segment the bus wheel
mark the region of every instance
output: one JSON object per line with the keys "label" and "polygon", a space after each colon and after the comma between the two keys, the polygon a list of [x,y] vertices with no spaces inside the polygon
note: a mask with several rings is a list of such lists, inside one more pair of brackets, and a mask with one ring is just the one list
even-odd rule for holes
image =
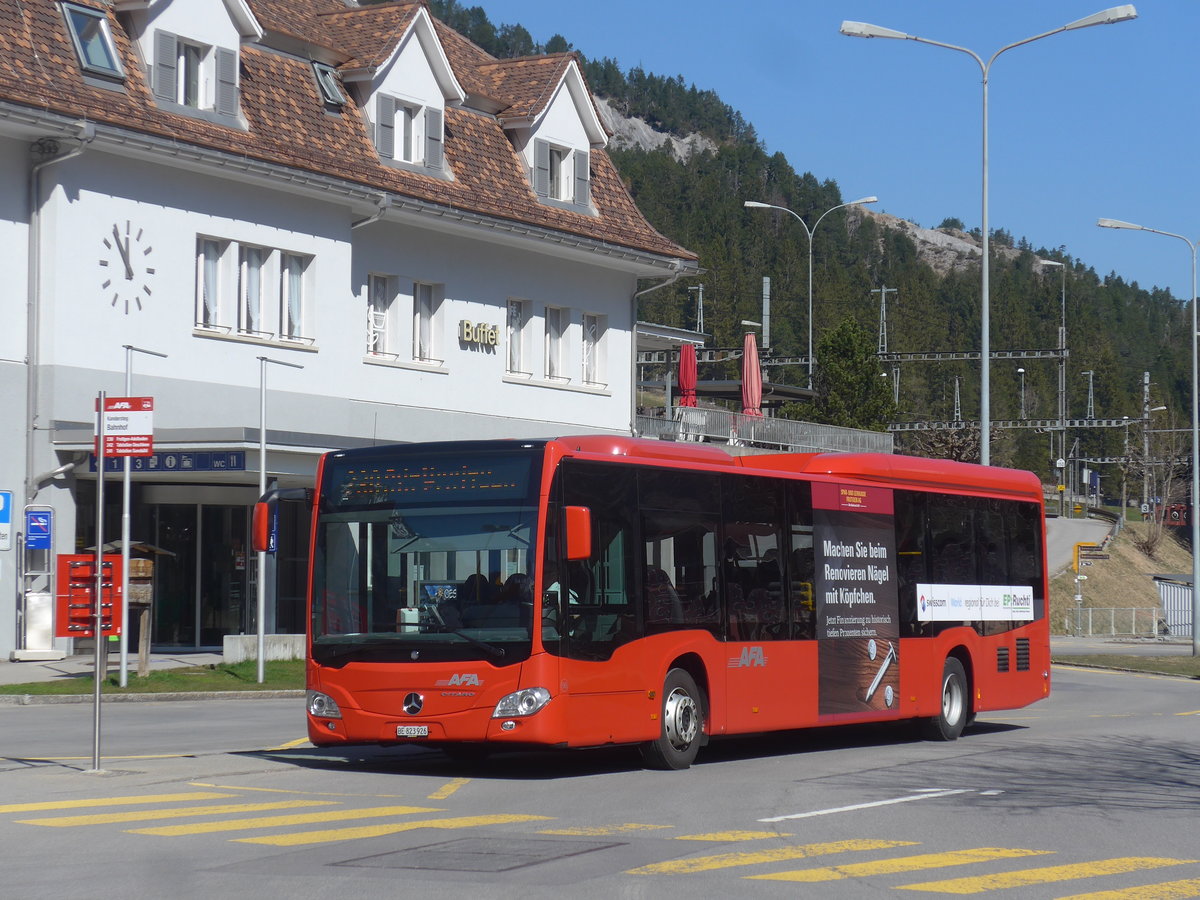
{"label": "bus wheel", "polygon": [[962,664],[956,657],[948,657],[945,662],[941,684],[941,713],[922,722],[922,735],[929,740],[954,741],[959,737],[965,726],[969,715],[969,706],[966,675]]}
{"label": "bus wheel", "polygon": [[659,739],[643,744],[641,750],[644,761],[649,768],[671,770],[687,769],[694,760],[701,744],[704,718],[704,698],[691,675],[683,669],[676,668],[669,671],[663,684]]}

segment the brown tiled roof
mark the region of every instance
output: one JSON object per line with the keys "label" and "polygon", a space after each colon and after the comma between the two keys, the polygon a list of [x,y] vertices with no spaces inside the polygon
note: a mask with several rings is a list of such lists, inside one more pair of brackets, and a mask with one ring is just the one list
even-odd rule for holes
{"label": "brown tiled roof", "polygon": [[[363,116],[352,98],[340,114],[329,114],[321,102],[309,63],[304,60],[254,45],[241,47],[241,112],[249,127],[246,131],[159,109],[152,96],[146,73],[122,25],[107,6],[91,1],[95,8],[107,11],[116,45],[127,73],[123,92],[94,86],[84,80],[55,0],[23,0],[13,8],[10,0],[0,0],[9,9],[0,15],[0,102],[84,118],[119,128],[280,165],[472,213],[558,231],[658,255],[694,260],[696,256],[656,232],[638,211],[606,153],[592,150],[592,200],[596,216],[540,204],[531,188],[525,168],[495,117],[455,107],[446,108],[444,149],[447,166],[454,176],[450,181],[380,163]],[[385,37],[371,42],[364,22],[396,22],[415,13],[416,3],[346,11],[340,0],[249,0],[264,29],[304,38],[311,27],[313,42],[355,32],[361,42],[338,47],[362,60],[388,46]],[[545,82],[540,77],[565,65],[561,56],[547,57],[544,63],[518,59],[480,76],[479,69],[497,63],[467,40],[446,40],[446,53],[463,85],[488,96],[494,90],[514,91],[521,81],[509,72],[528,71],[534,84],[508,100],[512,109],[535,109],[537,92],[557,83],[559,75]]]}
{"label": "brown tiled roof", "polygon": [[494,97],[502,97],[510,101],[509,107],[502,112],[502,117],[522,117],[534,116],[542,110],[550,100],[570,62],[577,58],[574,53],[555,54],[493,61],[479,67],[480,76],[488,80],[492,87]]}

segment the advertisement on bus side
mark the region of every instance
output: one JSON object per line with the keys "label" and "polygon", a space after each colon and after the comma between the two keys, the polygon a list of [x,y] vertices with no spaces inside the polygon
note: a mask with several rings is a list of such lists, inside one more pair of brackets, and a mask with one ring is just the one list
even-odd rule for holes
{"label": "advertisement on bus side", "polygon": [[819,714],[824,715],[892,711],[898,704],[899,670],[899,616],[892,489],[820,483],[813,485],[813,533],[816,568],[814,586],[819,662]]}

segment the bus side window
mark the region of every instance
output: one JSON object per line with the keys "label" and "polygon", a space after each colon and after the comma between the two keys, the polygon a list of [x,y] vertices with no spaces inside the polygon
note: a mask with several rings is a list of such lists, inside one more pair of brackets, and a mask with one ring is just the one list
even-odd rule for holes
{"label": "bus side window", "polygon": [[787,591],[787,605],[790,611],[792,637],[798,639],[810,639],[815,637],[815,604],[814,599],[815,559],[811,491],[811,485],[807,482],[793,482],[788,485],[787,498],[787,515],[789,538],[785,569],[783,576]]}

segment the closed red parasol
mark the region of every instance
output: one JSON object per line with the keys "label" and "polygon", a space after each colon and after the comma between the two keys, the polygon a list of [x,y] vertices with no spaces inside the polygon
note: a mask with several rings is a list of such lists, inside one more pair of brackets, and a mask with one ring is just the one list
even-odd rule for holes
{"label": "closed red parasol", "polygon": [[697,381],[697,364],[694,344],[684,344],[680,347],[678,380],[679,390],[679,405],[685,407],[697,407],[696,389]]}
{"label": "closed red parasol", "polygon": [[761,416],[762,384],[762,375],[755,335],[749,332],[745,334],[742,362],[742,395],[743,415]]}

